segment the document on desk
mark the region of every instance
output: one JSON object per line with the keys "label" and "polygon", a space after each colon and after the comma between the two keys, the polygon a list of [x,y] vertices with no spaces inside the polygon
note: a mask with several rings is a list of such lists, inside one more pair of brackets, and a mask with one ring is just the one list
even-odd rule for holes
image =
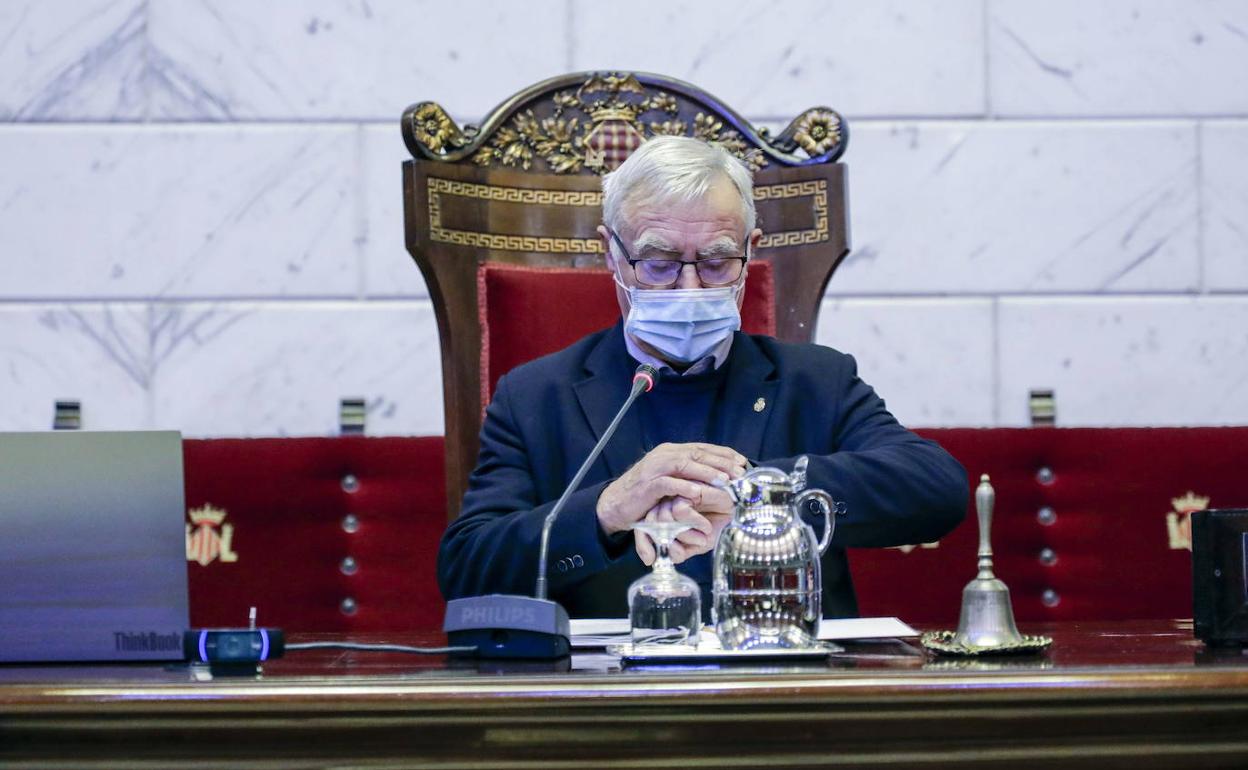
{"label": "document on desk", "polygon": [[[894,616],[868,618],[826,619],[821,621],[818,638],[822,640],[846,640],[912,638],[920,636],[917,631]],[[628,641],[629,633],[629,622],[627,618],[571,619],[571,646],[578,649],[597,648]]]}

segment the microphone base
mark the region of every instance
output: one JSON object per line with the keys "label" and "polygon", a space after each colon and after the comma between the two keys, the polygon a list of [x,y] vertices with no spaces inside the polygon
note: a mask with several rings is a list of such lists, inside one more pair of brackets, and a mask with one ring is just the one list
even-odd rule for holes
{"label": "microphone base", "polygon": [[483,658],[536,659],[554,660],[570,655],[570,623],[566,611],[554,601],[514,595],[491,594],[448,601],[443,629],[451,646],[474,646],[475,652],[459,653]]}

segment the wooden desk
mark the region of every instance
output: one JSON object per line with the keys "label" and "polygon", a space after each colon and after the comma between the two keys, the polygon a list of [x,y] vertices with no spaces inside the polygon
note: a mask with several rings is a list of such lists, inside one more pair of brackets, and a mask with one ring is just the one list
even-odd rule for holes
{"label": "wooden desk", "polygon": [[298,652],[270,664],[260,679],[195,681],[187,667],[0,667],[0,767],[408,767],[850,767],[1085,767],[1180,768],[1248,766],[1248,659],[1238,653],[1216,656],[1191,638],[1190,622],[1141,621],[1023,628],[1055,637],[1051,652],[1039,658],[969,662],[934,660],[900,643],[861,645],[817,665],[734,668],[620,669],[604,656],[578,656],[560,665],[459,662],[403,655],[328,651]]}

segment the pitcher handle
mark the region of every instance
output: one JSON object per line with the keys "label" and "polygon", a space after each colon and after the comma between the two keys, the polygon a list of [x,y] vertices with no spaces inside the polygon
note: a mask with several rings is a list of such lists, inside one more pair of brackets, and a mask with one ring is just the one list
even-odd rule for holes
{"label": "pitcher handle", "polygon": [[794,492],[799,492],[805,487],[807,479],[807,468],[809,460],[808,455],[802,455],[796,460],[794,469],[789,478]]}
{"label": "pitcher handle", "polygon": [[821,556],[825,553],[830,543],[835,523],[833,516],[833,510],[837,513],[844,513],[845,508],[844,503],[836,502],[827,492],[817,489],[810,489],[797,496],[793,501],[799,514],[810,501],[817,501],[824,517],[824,529],[818,545],[818,550]]}

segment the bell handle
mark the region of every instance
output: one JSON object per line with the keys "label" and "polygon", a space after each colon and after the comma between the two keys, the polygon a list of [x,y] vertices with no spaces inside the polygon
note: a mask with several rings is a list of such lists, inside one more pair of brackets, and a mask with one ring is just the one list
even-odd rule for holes
{"label": "bell handle", "polygon": [[826,491],[815,489],[809,489],[797,496],[793,502],[797,511],[801,512],[810,501],[817,501],[822,511],[824,519],[824,530],[817,547],[821,556],[825,553],[830,544],[835,522],[832,514],[838,505]]}
{"label": "bell handle", "polygon": [[977,579],[993,579],[993,552],[991,544],[991,528],[995,498],[995,491],[990,482],[989,474],[982,474],[975,495],[979,534],[977,569],[978,569]]}

